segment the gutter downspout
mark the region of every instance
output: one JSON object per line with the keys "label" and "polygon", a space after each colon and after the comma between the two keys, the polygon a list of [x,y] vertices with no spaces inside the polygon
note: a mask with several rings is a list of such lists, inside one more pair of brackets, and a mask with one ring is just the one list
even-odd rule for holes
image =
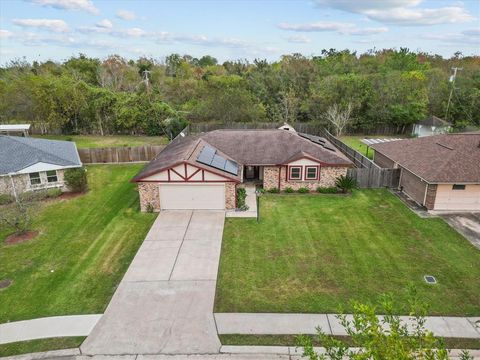
{"label": "gutter downspout", "polygon": [[12,186],[15,199],[16,202],[18,202],[17,192],[16,191],[15,184],[13,180],[12,173],[9,173],[8,175],[10,178]]}

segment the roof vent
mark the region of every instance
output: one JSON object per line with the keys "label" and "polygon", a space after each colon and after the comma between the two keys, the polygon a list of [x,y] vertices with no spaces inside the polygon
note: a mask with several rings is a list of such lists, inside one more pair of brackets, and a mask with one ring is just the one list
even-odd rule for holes
{"label": "roof vent", "polygon": [[435,277],[431,275],[426,275],[425,274],[424,279],[427,284],[436,284],[437,282]]}

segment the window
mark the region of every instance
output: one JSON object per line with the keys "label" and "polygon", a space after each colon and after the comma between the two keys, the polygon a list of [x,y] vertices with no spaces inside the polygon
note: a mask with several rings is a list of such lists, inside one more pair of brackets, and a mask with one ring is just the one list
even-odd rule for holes
{"label": "window", "polygon": [[317,180],[318,168],[315,166],[308,166],[306,167],[305,178],[307,180]]}
{"label": "window", "polygon": [[30,184],[33,185],[41,184],[41,180],[39,172],[33,172],[35,173],[30,173],[29,176],[30,180]]}
{"label": "window", "polygon": [[452,190],[465,190],[466,186],[467,185],[455,184],[452,186]]}
{"label": "window", "polygon": [[297,166],[298,167],[290,167],[289,175],[289,179],[294,180],[301,180],[302,174],[302,168]]}
{"label": "window", "polygon": [[51,170],[46,172],[47,177],[47,181],[50,183],[53,182],[57,182],[58,180],[58,179],[57,175],[56,170]]}

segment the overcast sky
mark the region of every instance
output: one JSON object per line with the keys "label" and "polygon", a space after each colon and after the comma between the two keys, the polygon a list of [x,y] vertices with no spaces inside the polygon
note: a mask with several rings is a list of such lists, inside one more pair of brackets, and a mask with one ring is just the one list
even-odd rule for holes
{"label": "overcast sky", "polygon": [[284,54],[298,52],[308,56],[318,54],[323,48],[350,49],[360,52],[375,48],[405,47],[448,56],[459,50],[465,55],[480,55],[480,0],[453,1],[401,0],[282,0],[183,1],[47,0],[0,0],[0,63],[25,56],[27,60],[62,60],[79,53],[101,58],[116,53],[131,59],[144,55],[159,58],[174,52],[199,57],[208,53],[220,60],[266,58],[274,61]]}

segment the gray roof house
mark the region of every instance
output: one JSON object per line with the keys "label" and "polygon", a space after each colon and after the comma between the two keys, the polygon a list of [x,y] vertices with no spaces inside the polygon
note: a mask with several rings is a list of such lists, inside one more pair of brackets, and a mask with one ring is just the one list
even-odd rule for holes
{"label": "gray roof house", "polygon": [[0,194],[10,194],[14,195],[22,192],[57,187],[63,190],[67,190],[63,182],[63,173],[65,169],[78,167],[82,166],[75,143],[67,141],[51,140],[41,139],[26,137],[4,136],[0,135]]}
{"label": "gray roof house", "polygon": [[412,134],[418,137],[430,136],[434,135],[443,134],[449,132],[451,128],[452,124],[444,120],[433,115],[431,115],[425,119],[414,124]]}

